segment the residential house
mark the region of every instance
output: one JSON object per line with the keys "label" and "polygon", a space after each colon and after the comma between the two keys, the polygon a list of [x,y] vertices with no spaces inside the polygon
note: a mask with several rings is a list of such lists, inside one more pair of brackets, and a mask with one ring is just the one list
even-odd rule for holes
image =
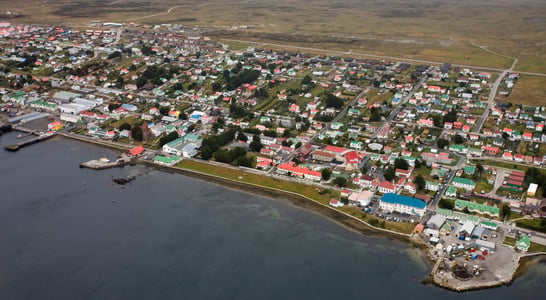
{"label": "residential house", "polygon": [[378,187],[378,191],[381,193],[387,194],[388,193],[395,193],[396,191],[395,186],[392,182],[385,180],[381,182],[380,182]]}
{"label": "residential house", "polygon": [[452,183],[456,188],[462,188],[466,190],[473,190],[476,184],[471,180],[466,178],[458,177],[454,177]]}

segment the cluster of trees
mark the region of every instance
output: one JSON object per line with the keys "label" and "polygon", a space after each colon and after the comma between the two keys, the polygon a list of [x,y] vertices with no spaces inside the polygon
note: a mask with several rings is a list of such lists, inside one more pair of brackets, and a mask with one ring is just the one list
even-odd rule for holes
{"label": "cluster of trees", "polygon": [[250,111],[244,107],[245,106],[235,104],[231,104],[229,108],[230,111],[230,115],[234,118],[242,118],[250,114]]}
{"label": "cluster of trees", "polygon": [[[235,138],[237,131],[232,128],[218,135],[209,136],[203,139],[201,151],[201,156],[206,159],[211,158],[213,153],[217,151],[223,146],[227,145],[230,142]],[[202,156],[204,155],[203,151],[208,152],[210,149],[210,156],[206,157]]]}
{"label": "cluster of trees", "polygon": [[243,84],[251,83],[257,79],[260,75],[260,71],[251,69],[247,69],[239,72],[235,67],[232,72],[238,75],[232,75],[229,70],[223,71],[223,75],[226,85],[227,90],[235,90]]}
{"label": "cluster of trees", "polygon": [[326,106],[329,107],[338,108],[342,108],[344,105],[344,100],[341,98],[331,94],[327,94],[326,97]]}
{"label": "cluster of trees", "polygon": [[[236,138],[242,141],[247,141],[248,139],[242,131],[238,131],[234,128],[231,128],[218,135],[213,135],[208,137],[203,140],[201,150],[201,157],[208,160],[208,159],[213,158],[217,161],[225,163],[230,163],[239,166],[251,167],[253,163],[252,159],[247,156],[247,150],[242,147],[236,147],[231,150],[225,149],[221,149],[221,147],[226,145]],[[259,151],[263,146],[260,141],[259,136],[254,135],[252,142],[248,145],[251,151]]]}
{"label": "cluster of trees", "polygon": [[252,160],[247,155],[247,150],[241,147],[236,147],[230,150],[226,149],[220,149],[214,153],[214,157],[216,161],[226,163],[233,163],[238,166],[252,167]]}
{"label": "cluster of trees", "polygon": [[394,165],[396,169],[408,170],[409,168],[409,164],[406,159],[402,158],[398,158],[394,160]]}
{"label": "cluster of trees", "polygon": [[438,206],[441,208],[452,210],[453,210],[455,205],[454,206],[454,202],[455,201],[443,198],[439,200]]}
{"label": "cluster of trees", "polygon": [[139,88],[145,85],[146,83],[151,82],[154,84],[159,85],[163,84],[160,78],[171,79],[175,73],[176,74],[179,70],[175,68],[171,68],[167,69],[167,68],[160,67],[153,65],[155,66],[150,66],[143,71],[140,75],[136,82],[137,87]]}
{"label": "cluster of trees", "polygon": [[453,137],[453,139],[454,143],[456,144],[460,144],[464,143],[464,139],[461,135],[457,134]]}
{"label": "cluster of trees", "polygon": [[437,146],[441,149],[443,149],[449,145],[449,141],[445,139],[441,138],[440,137],[437,141]]}
{"label": "cluster of trees", "polygon": [[433,120],[434,126],[443,128],[445,122],[450,122],[452,123],[457,121],[457,112],[454,107],[451,111],[450,111],[445,115],[435,115],[433,116]]}
{"label": "cluster of trees", "polygon": [[128,130],[131,132],[131,136],[134,140],[139,141],[143,141],[144,139],[144,133],[141,126],[139,125],[134,125],[134,126],[126,122],[124,122],[119,126],[119,130],[121,131],[124,130]]}

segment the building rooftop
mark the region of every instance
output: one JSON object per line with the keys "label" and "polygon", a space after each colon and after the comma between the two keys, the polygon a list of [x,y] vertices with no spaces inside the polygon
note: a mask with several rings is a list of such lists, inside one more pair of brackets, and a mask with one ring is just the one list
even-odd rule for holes
{"label": "building rooftop", "polygon": [[388,203],[406,205],[404,206],[409,206],[418,208],[423,209],[426,207],[426,203],[423,201],[415,198],[399,195],[392,193],[387,193],[381,197],[381,201]]}

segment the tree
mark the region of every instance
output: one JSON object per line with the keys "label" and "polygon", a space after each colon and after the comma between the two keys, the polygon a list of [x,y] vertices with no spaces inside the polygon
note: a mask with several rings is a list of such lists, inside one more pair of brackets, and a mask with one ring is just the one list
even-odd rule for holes
{"label": "tree", "polygon": [[167,116],[170,110],[170,108],[168,107],[162,106],[164,107],[160,107],[159,110],[160,114],[166,116]]}
{"label": "tree", "polygon": [[505,204],[503,204],[501,210],[501,217],[504,218],[509,218],[510,214],[511,214],[511,210],[509,205]]}
{"label": "tree", "polygon": [[231,105],[230,106],[230,113],[233,118],[241,118],[247,116],[250,112],[242,106],[240,105],[233,104]]}
{"label": "tree", "polygon": [[461,135],[457,134],[454,137],[454,142],[457,144],[461,144],[464,142],[464,138]]}
{"label": "tree", "polygon": [[116,109],[120,107],[121,105],[120,103],[114,102],[112,104],[111,102],[108,106],[108,110],[111,112]]}
{"label": "tree", "polygon": [[435,127],[441,127],[445,126],[443,124],[443,117],[440,115],[435,115],[431,118],[433,119],[433,123]]}
{"label": "tree", "polygon": [[395,177],[395,170],[394,168],[390,166],[385,171],[383,175],[386,181],[392,181]]}
{"label": "tree", "polygon": [[331,94],[328,94],[326,97],[326,106],[328,107],[339,108],[343,107],[344,103],[344,101],[343,99],[338,97]]}
{"label": "tree", "polygon": [[121,131],[126,130],[131,130],[132,126],[129,123],[125,122],[126,123],[122,123],[119,127],[120,132]]}
{"label": "tree", "polygon": [[147,84],[147,79],[142,77],[140,77],[136,80],[136,84],[137,88],[140,88],[146,84]]}
{"label": "tree", "polygon": [[246,155],[247,154],[247,150],[245,148],[241,147],[234,147],[230,152],[233,161],[234,160],[238,159],[238,158]]}
{"label": "tree", "polygon": [[250,150],[255,152],[259,152],[263,147],[263,145],[260,140],[260,138],[258,135],[254,135],[252,141],[249,145]]}
{"label": "tree", "polygon": [[414,183],[419,191],[423,190],[425,188],[426,184],[425,180],[423,176],[419,174],[419,175],[416,176],[414,180]]}
{"label": "tree", "polygon": [[209,145],[205,145],[201,147],[201,156],[202,158],[207,160],[211,158],[213,156],[213,152],[210,147]]}
{"label": "tree", "polygon": [[454,107],[452,110],[442,117],[444,122],[448,122],[452,123],[457,121],[457,112]]}
{"label": "tree", "polygon": [[175,140],[179,137],[177,131],[173,131],[168,134],[160,138],[159,142],[160,146],[162,146],[170,142]]}
{"label": "tree", "polygon": [[394,161],[394,165],[396,169],[408,170],[409,168],[409,164],[406,159],[402,158],[398,158]]}
{"label": "tree", "polygon": [[445,139],[441,138],[437,140],[437,144],[440,149],[444,149],[445,147],[449,145],[449,141]]}
{"label": "tree", "polygon": [[446,199],[441,199],[438,204],[440,208],[442,208],[452,210],[454,207],[454,201],[453,201]]}
{"label": "tree", "polygon": [[321,176],[322,180],[325,180],[326,181],[330,179],[331,175],[331,170],[327,168],[323,168],[321,171]]}
{"label": "tree", "polygon": [[230,151],[226,149],[220,149],[214,153],[214,157],[216,161],[226,163],[230,163],[233,161],[232,158]]}
{"label": "tree", "polygon": [[347,179],[341,176],[337,176],[339,177],[336,177],[333,181],[334,184],[340,187],[344,187],[346,185],[347,181]]}
{"label": "tree", "polygon": [[483,174],[484,168],[482,164],[478,162],[476,165],[476,169],[480,176],[481,176],[482,172]]}
{"label": "tree", "polygon": [[244,142],[247,142],[248,141],[248,137],[242,132],[239,132],[237,136],[237,140]]}
{"label": "tree", "polygon": [[414,165],[415,169],[419,169],[420,168],[422,164],[420,160],[416,159],[414,162]]}
{"label": "tree", "polygon": [[380,109],[375,109],[375,111],[374,109],[370,118],[371,123],[372,122],[376,122],[381,121],[381,113]]}
{"label": "tree", "polygon": [[236,159],[235,163],[237,166],[248,167],[252,167],[252,160],[247,156],[241,156]]}
{"label": "tree", "polygon": [[307,84],[311,83],[312,79],[309,75],[305,75],[303,79],[302,80],[301,84],[303,85],[307,85]]}
{"label": "tree", "polygon": [[143,132],[141,127],[137,126],[136,126],[131,129],[131,135],[134,140],[141,141],[143,140]]}

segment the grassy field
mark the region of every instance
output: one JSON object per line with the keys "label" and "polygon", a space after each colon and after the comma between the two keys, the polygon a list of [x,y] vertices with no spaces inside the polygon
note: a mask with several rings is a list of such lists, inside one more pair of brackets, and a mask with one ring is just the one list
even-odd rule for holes
{"label": "grassy field", "polygon": [[479,162],[483,165],[498,167],[509,169],[514,169],[516,170],[525,172],[529,167],[529,165],[522,164],[514,162],[507,162],[492,160],[477,160],[474,162]]}
{"label": "grassy field", "polygon": [[542,106],[546,105],[546,77],[537,76],[533,76],[523,75],[517,82],[514,87],[507,99],[508,102],[514,103],[531,105],[536,106]]}
{"label": "grassy field", "polygon": [[400,0],[359,0],[336,2],[321,0],[280,0],[273,2],[262,0],[247,1],[239,0],[211,0],[207,1],[187,0],[69,0],[49,1],[21,0],[17,1],[0,1],[0,10],[15,11],[25,14],[20,21],[64,23],[79,25],[86,21],[97,20],[120,22],[165,23],[181,23],[193,26],[212,27],[223,31],[228,35],[266,40],[287,41],[293,43],[314,44],[327,48],[374,52],[382,54],[488,66],[507,67],[512,62],[509,58],[486,51],[471,44],[477,44],[504,55],[517,56],[522,63],[515,69],[546,72],[546,50],[542,44],[546,27],[546,2],[539,0],[524,0],[515,2],[507,0],[483,1],[466,0],[456,1],[440,0],[432,2],[423,0],[404,1]]}

